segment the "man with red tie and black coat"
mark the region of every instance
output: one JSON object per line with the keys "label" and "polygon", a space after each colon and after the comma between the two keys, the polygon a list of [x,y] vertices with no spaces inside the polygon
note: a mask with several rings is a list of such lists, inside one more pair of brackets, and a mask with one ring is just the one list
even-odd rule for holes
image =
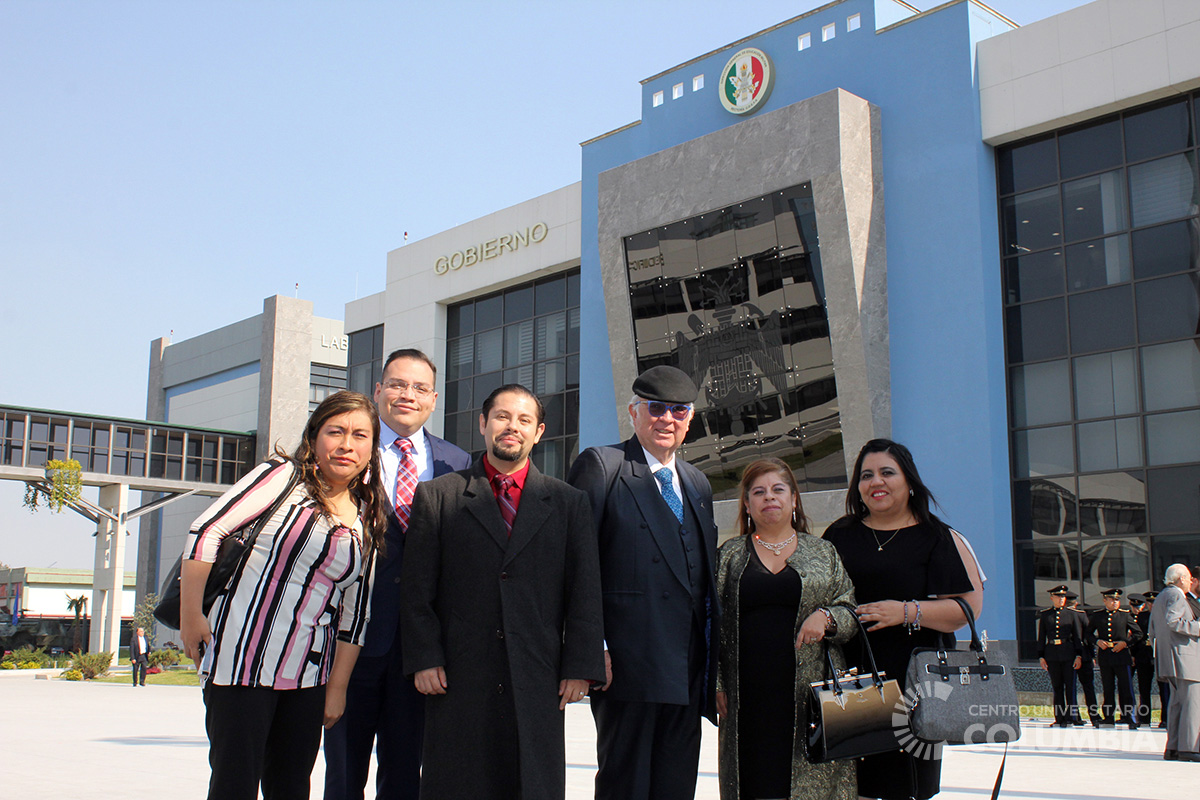
{"label": "man with red tie and black coat", "polygon": [[416,800],[419,794],[425,699],[403,675],[400,627],[401,571],[413,497],[417,483],[470,466],[470,454],[422,429],[436,406],[436,367],[426,354],[416,349],[401,349],[389,354],[374,395],[380,418],[380,452],[383,476],[393,508],[388,521],[384,551],[376,566],[366,638],[349,684],[345,716],[325,734],[326,774],[324,800],[362,800],[373,749],[377,762],[375,797],[381,800]]}
{"label": "man with red tie and black coat", "polygon": [[1074,690],[1074,671],[1080,666],[1083,649],[1083,627],[1079,616],[1065,607],[1069,589],[1065,584],[1049,589],[1052,599],[1052,607],[1041,611],[1038,618],[1038,653],[1041,667],[1048,672],[1053,690],[1055,726],[1069,728],[1072,724],[1072,705],[1068,700],[1068,692]]}
{"label": "man with red tie and black coat", "polygon": [[1123,590],[1114,588],[1101,592],[1106,608],[1096,612],[1089,619],[1089,630],[1095,638],[1097,649],[1097,664],[1100,671],[1103,690],[1102,724],[1111,725],[1116,723],[1114,708],[1114,682],[1120,704],[1122,721],[1132,729],[1138,728],[1132,694],[1132,658],[1130,649],[1144,634],[1129,611],[1120,607]]}

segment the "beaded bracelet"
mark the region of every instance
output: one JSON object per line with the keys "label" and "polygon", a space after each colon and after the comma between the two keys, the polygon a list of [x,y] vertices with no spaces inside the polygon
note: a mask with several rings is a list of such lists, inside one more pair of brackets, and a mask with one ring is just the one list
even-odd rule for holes
{"label": "beaded bracelet", "polygon": [[913,600],[915,607],[915,615],[911,624],[908,620],[907,600],[904,604],[905,616],[904,625],[910,635],[915,632],[921,630],[921,609],[919,601]]}

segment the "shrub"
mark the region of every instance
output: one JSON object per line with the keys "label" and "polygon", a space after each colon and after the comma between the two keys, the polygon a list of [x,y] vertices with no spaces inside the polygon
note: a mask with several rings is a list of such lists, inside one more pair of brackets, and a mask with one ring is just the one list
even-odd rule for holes
{"label": "shrub", "polygon": [[85,680],[91,679],[106,674],[112,663],[113,655],[110,651],[99,653],[76,653],[73,657],[72,667],[80,672]]}
{"label": "shrub", "polygon": [[2,661],[0,664],[0,669],[5,669],[7,670],[16,669],[16,664],[11,661]]}
{"label": "shrub", "polygon": [[151,651],[149,655],[149,664],[151,668],[164,668],[177,665],[181,659],[179,651],[170,649],[159,650]]}
{"label": "shrub", "polygon": [[[9,665],[4,668],[15,668],[24,669],[49,667],[52,661],[51,657],[44,652],[44,648],[36,648],[26,645],[4,655],[1,663]],[[34,664],[28,667],[27,664]]]}
{"label": "shrub", "polygon": [[80,681],[84,680],[83,674],[80,670],[71,668],[65,671],[60,675],[60,679],[71,681]]}

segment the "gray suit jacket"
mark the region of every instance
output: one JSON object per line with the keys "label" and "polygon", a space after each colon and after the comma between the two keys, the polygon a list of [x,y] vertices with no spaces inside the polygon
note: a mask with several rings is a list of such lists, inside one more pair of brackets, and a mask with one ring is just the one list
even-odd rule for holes
{"label": "gray suit jacket", "polygon": [[1176,586],[1167,586],[1155,601],[1150,620],[1150,636],[1155,639],[1157,674],[1159,679],[1172,678],[1200,682],[1200,624],[1192,610],[1183,591]]}

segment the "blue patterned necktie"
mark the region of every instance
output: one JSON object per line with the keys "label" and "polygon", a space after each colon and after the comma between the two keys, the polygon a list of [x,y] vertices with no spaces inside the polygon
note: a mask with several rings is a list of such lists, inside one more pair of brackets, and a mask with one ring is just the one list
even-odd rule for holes
{"label": "blue patterned necktie", "polygon": [[661,493],[668,506],[675,516],[678,521],[682,522],[683,514],[683,509],[681,501],[674,489],[672,482],[673,474],[670,469],[665,467],[654,473],[661,486]]}

